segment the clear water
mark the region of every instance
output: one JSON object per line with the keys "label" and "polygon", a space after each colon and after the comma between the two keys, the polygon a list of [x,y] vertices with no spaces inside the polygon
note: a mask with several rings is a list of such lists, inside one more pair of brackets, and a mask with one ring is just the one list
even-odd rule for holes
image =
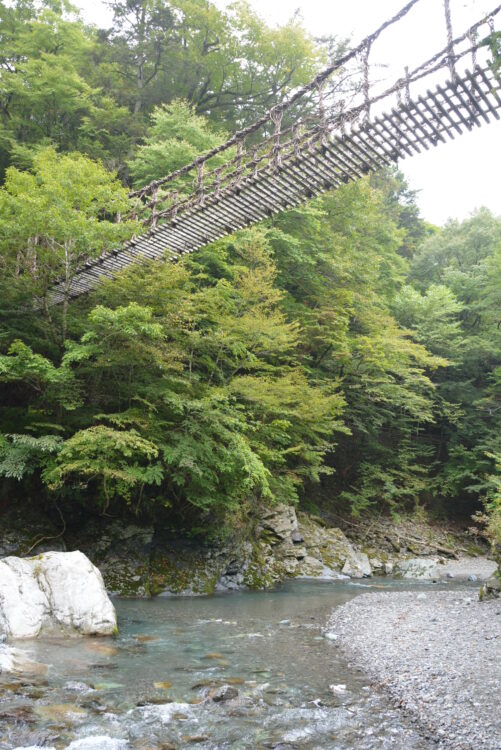
{"label": "clear water", "polygon": [[[347,664],[336,645],[321,635],[332,608],[371,588],[403,586],[395,582],[372,582],[368,584],[295,581],[269,593],[240,593],[203,598],[159,598],[151,600],[116,600],[120,631],[117,639],[79,639],[20,642],[34,660],[50,665],[46,675],[27,681],[0,676],[0,750],[32,746],[65,748],[79,738],[104,737],[127,741],[122,744],[99,738],[88,750],[114,750],[121,747],[148,750],[195,747],[205,750],[289,749],[374,750],[401,748],[407,750],[427,750],[432,746],[420,738],[359,671]],[[236,695],[231,700],[214,702],[214,691],[228,683]]]}

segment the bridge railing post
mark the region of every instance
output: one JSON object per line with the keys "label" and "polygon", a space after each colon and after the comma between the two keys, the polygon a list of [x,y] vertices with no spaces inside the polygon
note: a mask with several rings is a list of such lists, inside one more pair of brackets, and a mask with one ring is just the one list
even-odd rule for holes
{"label": "bridge railing post", "polygon": [[259,157],[258,156],[259,148],[256,144],[252,148],[252,174],[253,178],[257,178],[258,174]]}
{"label": "bridge railing post", "polygon": [[453,38],[453,32],[450,3],[450,0],[443,0],[447,37],[447,50],[448,64],[452,83],[456,82],[457,78],[457,74],[455,66],[455,56]]}
{"label": "bridge railing post", "polygon": [[237,145],[237,152],[235,164],[236,164],[234,183],[237,188],[240,184],[242,179],[243,171],[243,161],[245,150],[245,141],[243,138],[239,138]]}
{"label": "bridge railing post", "polygon": [[196,198],[199,206],[204,206],[204,168],[205,162],[202,160],[200,160],[197,165],[196,190]]}
{"label": "bridge railing post", "polygon": [[318,99],[320,119],[321,137],[322,146],[326,146],[328,141],[329,127],[325,104],[324,92],[325,86],[325,81],[317,84]]}
{"label": "bridge railing post", "polygon": [[369,61],[372,43],[369,41],[364,48],[362,62],[363,60],[363,80],[362,84],[365,106],[365,121],[369,123],[371,110],[370,91],[370,70]]}
{"label": "bridge railing post", "polygon": [[272,121],[274,125],[274,133],[271,162],[274,168],[280,168],[282,163],[281,154],[281,144],[280,140],[281,132],[281,127],[283,115],[283,110],[279,105],[271,110],[270,115]]}
{"label": "bridge railing post", "polygon": [[151,209],[150,225],[150,229],[155,229],[157,223],[158,215],[157,211],[158,195],[158,187],[155,187],[152,192],[152,199],[150,203]]}

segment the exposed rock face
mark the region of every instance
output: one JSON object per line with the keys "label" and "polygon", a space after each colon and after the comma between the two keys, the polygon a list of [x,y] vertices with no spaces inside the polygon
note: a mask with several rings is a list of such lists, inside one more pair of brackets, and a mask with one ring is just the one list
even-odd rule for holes
{"label": "exposed rock face", "polygon": [[[304,513],[299,513],[299,529],[303,537],[309,560],[314,559],[321,564],[324,576],[326,568],[338,573],[343,567],[347,559],[355,555],[355,548],[339,528],[326,526],[319,518],[309,516]],[[300,574],[305,576],[311,563],[305,558]]]}
{"label": "exposed rock face", "polygon": [[48,552],[33,558],[22,559],[11,556],[0,560],[0,633],[15,638],[31,638],[47,632],[56,633],[78,633],[88,635],[109,635],[115,633],[117,625],[115,610],[107,595],[101,574],[81,551],[69,552]]}
{"label": "exposed rock face", "polygon": [[298,530],[298,523],[295,510],[293,507],[280,504],[279,505],[264,509],[260,516],[260,525],[263,531],[268,532],[278,540],[292,540],[292,536],[300,537]]}
{"label": "exposed rock face", "polygon": [[[156,528],[130,520],[78,516],[71,521],[62,539],[56,520],[51,521],[36,507],[23,513],[14,507],[0,517],[0,555],[26,556],[36,539],[42,539],[34,549],[38,552],[44,551],[44,545],[57,549],[80,550],[100,569],[107,591],[123,596],[197,596],[245,588],[266,589],[288,578],[313,578],[319,580],[335,580],[347,577],[359,578],[371,575],[400,575],[407,578],[446,578],[487,580],[497,566],[494,561],[486,559],[487,548],[468,544],[466,539],[460,539],[461,545],[473,546],[472,556],[458,557],[458,551],[450,548],[445,532],[436,534],[425,526],[406,522],[396,526],[386,519],[378,521],[377,534],[372,533],[372,524],[360,527],[348,526],[347,534],[356,533],[350,540],[339,528],[329,525],[321,518],[300,512],[289,506],[280,505],[257,508],[247,527],[240,530],[240,536],[221,544],[204,544],[188,538],[180,538],[159,524]],[[34,601],[42,595],[39,588],[33,591]]]}

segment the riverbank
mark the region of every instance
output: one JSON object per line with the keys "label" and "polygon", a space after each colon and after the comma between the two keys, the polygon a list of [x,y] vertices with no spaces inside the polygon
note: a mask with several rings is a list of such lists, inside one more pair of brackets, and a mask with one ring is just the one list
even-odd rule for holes
{"label": "riverbank", "polygon": [[476,588],[450,591],[371,593],[362,595],[334,610],[328,626],[328,637],[392,699],[416,724],[424,735],[439,743],[439,747],[448,750],[498,750],[501,746],[501,715],[498,710],[501,690],[501,600],[479,602]]}

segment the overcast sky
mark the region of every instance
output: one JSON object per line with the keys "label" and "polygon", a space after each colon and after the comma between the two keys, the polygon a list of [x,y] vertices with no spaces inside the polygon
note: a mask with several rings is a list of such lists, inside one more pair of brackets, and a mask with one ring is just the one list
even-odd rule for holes
{"label": "overcast sky", "polygon": [[[486,205],[495,213],[501,216],[501,122],[496,122],[466,134],[452,142],[401,162],[400,167],[407,177],[412,188],[420,191],[419,202],[423,218],[441,225],[449,218],[465,219],[475,208]],[[359,40],[376,28],[405,4],[404,0],[249,0],[251,6],[270,24],[284,24],[298,8],[307,30],[315,36],[330,34]],[[445,44],[445,33],[442,14],[442,0],[422,0],[405,23],[394,33],[386,35],[384,44],[374,49],[373,55],[382,63],[392,60],[396,65],[419,63]],[[455,35],[463,32],[477,18],[494,8],[496,0],[451,0]],[[75,4],[81,7],[87,20],[104,25],[110,20],[109,12],[100,0],[76,0]],[[218,6],[224,7],[230,4],[230,0],[214,0]]]}

